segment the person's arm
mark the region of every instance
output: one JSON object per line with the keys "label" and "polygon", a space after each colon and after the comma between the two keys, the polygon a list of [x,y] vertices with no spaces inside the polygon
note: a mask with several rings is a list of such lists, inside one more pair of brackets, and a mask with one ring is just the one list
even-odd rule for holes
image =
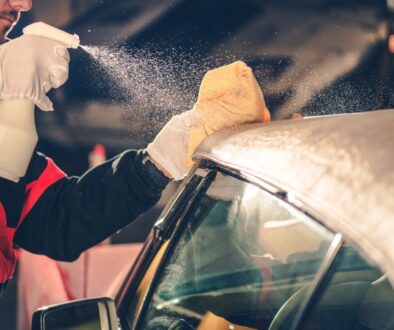
{"label": "person's arm", "polygon": [[[254,85],[254,78],[250,73],[245,76],[238,69],[244,65],[237,62],[219,69],[220,75],[206,83],[201,86],[199,94],[205,94],[205,90],[217,90],[216,83],[221,82],[231,72],[240,77],[225,85],[223,95],[238,95],[236,104],[229,110],[219,98],[208,108],[214,109],[214,117],[210,113],[202,116],[201,109],[197,112],[204,100],[197,102],[194,109],[172,117],[147,148],[147,155],[141,152],[129,151],[88,172],[80,178],[67,178],[51,161],[43,161],[43,156],[35,156],[29,168],[30,178],[26,187],[26,197],[20,223],[14,239],[17,244],[32,252],[44,254],[55,259],[66,260],[74,260],[83,251],[99,242],[126,225],[155,204],[168,181],[167,175],[176,180],[180,180],[185,176],[192,165],[191,160],[187,165],[188,154],[192,155],[197,144],[202,139],[196,127],[204,128],[208,123],[216,123],[209,130],[209,135],[226,128],[253,121],[260,121],[268,116],[261,118],[261,112],[266,110],[261,90]],[[241,101],[254,95],[260,100],[261,109],[257,113],[253,120],[243,114],[245,103]],[[251,93],[238,93],[246,89]],[[147,158],[148,153],[153,165]],[[233,112],[234,107],[240,111]],[[253,89],[249,87],[251,80]],[[215,107],[216,103],[223,106]]]}
{"label": "person's arm", "polygon": [[49,159],[40,154],[35,154],[28,170],[28,179],[31,183],[26,186],[26,197],[19,226],[13,241],[18,245],[31,252],[46,255],[54,259],[68,261],[74,260],[86,249],[98,243],[128,224],[138,216],[153,206],[159,199],[162,191],[169,181],[153,164],[146,160],[144,152],[130,150],[89,171],[81,177],[68,177]]}

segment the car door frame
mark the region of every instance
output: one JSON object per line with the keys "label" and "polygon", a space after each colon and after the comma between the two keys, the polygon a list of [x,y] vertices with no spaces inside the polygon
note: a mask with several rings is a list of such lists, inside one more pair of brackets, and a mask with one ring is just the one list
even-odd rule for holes
{"label": "car door frame", "polygon": [[305,316],[310,309],[316,296],[344,242],[342,235],[331,229],[303,209],[304,205],[289,192],[274,186],[268,182],[249,173],[213,159],[198,159],[193,169],[182,183],[174,197],[163,211],[146,241],[140,254],[130,271],[115,300],[121,325],[125,326],[130,304],[145,272],[158,251],[167,240],[172,241],[166,248],[153,277],[145,293],[142,304],[136,314],[132,329],[137,328],[143,318],[163,270],[176,245],[186,223],[185,217],[198,197],[206,191],[218,171],[222,173],[227,174],[254,185],[302,213],[334,234],[331,244],[309,288],[292,325],[292,329],[300,329]]}

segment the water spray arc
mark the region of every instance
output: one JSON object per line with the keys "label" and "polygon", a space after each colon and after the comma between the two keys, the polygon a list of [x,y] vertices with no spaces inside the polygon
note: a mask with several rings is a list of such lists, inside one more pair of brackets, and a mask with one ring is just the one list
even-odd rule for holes
{"label": "water spray arc", "polygon": [[[25,175],[36,145],[38,138],[35,123],[34,112],[35,104],[30,100],[21,99],[19,100],[0,100],[0,149],[2,153],[0,160],[0,177],[16,182]],[[78,35],[73,35],[44,23],[38,22],[25,27],[23,31],[24,34],[34,36],[51,39],[59,42],[63,44],[68,48],[78,48],[80,43]]]}

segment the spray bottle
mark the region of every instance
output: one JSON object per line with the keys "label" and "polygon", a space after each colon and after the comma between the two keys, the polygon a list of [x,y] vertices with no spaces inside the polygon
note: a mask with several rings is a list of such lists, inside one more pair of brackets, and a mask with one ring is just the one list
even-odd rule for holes
{"label": "spray bottle", "polygon": [[[36,145],[38,138],[36,129],[34,112],[35,106],[33,102],[29,100],[22,99],[20,100],[0,100],[0,177],[16,182],[25,175]],[[23,29],[23,34],[52,39],[63,44],[68,48],[78,48],[80,41],[77,35],[73,35],[44,23],[40,22],[29,25]]]}

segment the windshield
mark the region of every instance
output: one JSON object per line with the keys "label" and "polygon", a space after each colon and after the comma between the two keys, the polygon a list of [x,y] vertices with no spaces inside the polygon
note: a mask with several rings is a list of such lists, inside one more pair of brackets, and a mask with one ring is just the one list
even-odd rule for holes
{"label": "windshield", "polygon": [[188,221],[170,257],[167,261],[142,322],[139,326],[144,329],[219,329],[220,325],[245,327],[249,329],[266,329],[284,302],[297,291],[307,286],[313,279],[334,235],[315,222],[271,195],[253,185],[228,176],[218,175],[203,197],[198,201],[187,216]]}

